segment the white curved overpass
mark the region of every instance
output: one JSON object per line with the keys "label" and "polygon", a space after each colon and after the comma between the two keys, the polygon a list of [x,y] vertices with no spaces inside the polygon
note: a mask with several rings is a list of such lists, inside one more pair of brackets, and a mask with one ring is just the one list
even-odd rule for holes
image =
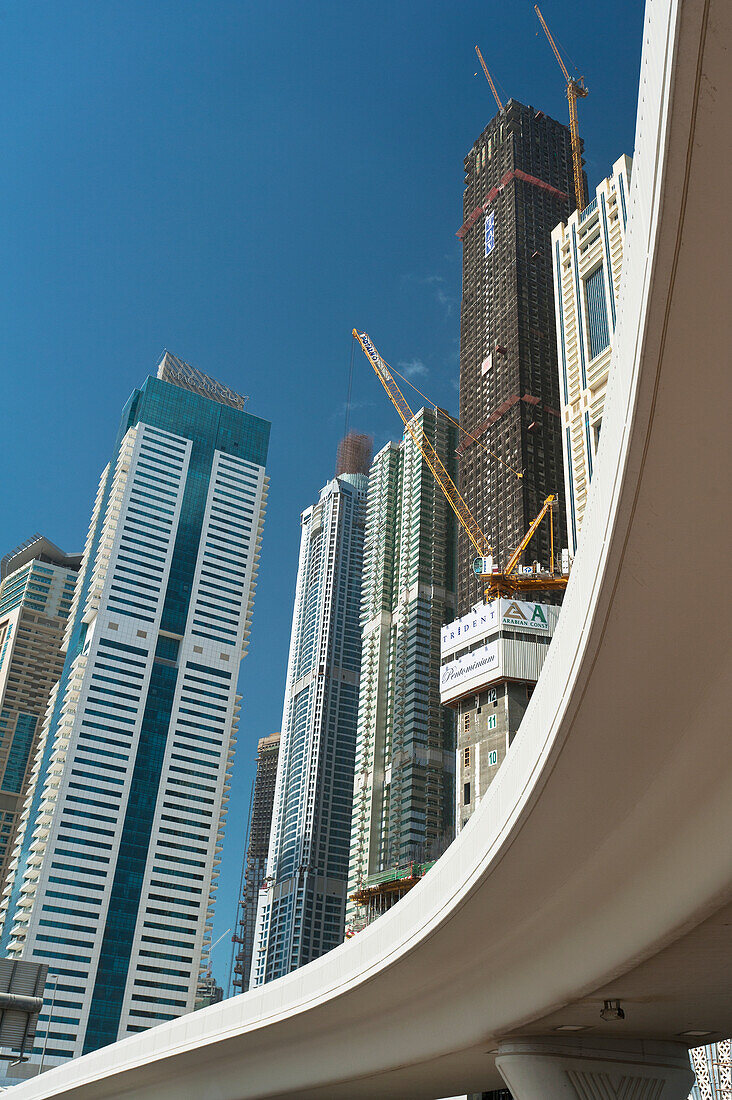
{"label": "white curved overpass", "polygon": [[[730,184],[732,180],[732,5],[726,0],[651,0],[647,3],[624,281],[600,454],[577,559],[558,630],[518,739],[472,820],[437,866],[395,909],[349,943],[284,979],[87,1056],[15,1089],[16,1100],[122,1098],[145,1100],[383,1097],[426,1098],[502,1086],[493,1058],[498,1039],[552,1034],[562,1024],[591,1025],[590,1035],[674,1039],[689,1029],[732,1034],[732,857],[732,739],[729,735],[729,571],[728,566],[729,366],[732,343]],[[598,1014],[605,998],[622,999],[626,1021],[604,1024]]]}

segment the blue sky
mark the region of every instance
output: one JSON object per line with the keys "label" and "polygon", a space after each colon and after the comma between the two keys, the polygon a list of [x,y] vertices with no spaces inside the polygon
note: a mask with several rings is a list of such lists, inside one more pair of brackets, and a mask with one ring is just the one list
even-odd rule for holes
{"label": "blue sky", "polygon": [[[164,347],[250,397],[249,411],[272,421],[269,504],[250,652],[241,669],[244,703],[214,935],[233,923],[256,740],[280,726],[301,513],[331,474],[343,428],[353,325],[367,330],[381,352],[441,405],[457,407],[461,207],[464,157],[496,108],[472,48],[477,41],[502,92],[566,121],[564,82],[530,4],[396,0],[252,3],[247,0],[63,0],[0,2],[0,131],[3,135],[0,181],[4,270],[0,309],[3,398],[0,407],[2,554],[38,529],[67,550],[82,548],[99,473],[108,460],[121,408],[133,387],[153,371]],[[633,149],[643,4],[616,0],[610,29],[605,4],[546,0],[541,11],[585,77],[591,94],[578,105],[591,189],[618,156]],[[351,427],[374,434],[376,448],[399,435],[398,420],[362,355],[355,359]],[[213,958],[219,981],[228,974],[229,944],[224,939]]]}

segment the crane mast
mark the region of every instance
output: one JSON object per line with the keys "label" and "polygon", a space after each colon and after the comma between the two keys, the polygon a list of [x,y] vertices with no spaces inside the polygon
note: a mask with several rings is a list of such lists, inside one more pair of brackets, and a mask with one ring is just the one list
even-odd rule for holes
{"label": "crane mast", "polygon": [[532,522],[523,538],[509,560],[504,571],[504,576],[508,577],[516,567],[521,555],[528,545],[547,512],[550,517],[550,553],[553,569],[554,551],[553,522],[553,512],[557,499],[556,494],[551,494],[545,499],[542,509]]}
{"label": "crane mast", "polygon": [[[503,595],[513,595],[527,592],[565,589],[568,577],[555,572],[553,514],[557,499],[554,494],[547,497],[540,512],[533,521],[503,571],[494,570],[491,546],[432,444],[419,426],[414,424],[414,414],[386,363],[365,332],[360,333],[354,328],[351,335],[357,340],[400,416],[406,429],[433,475],[478,555],[473,564],[475,574],[486,581],[485,598],[489,601]],[[549,570],[541,573],[517,574],[515,570],[521,556],[547,513],[550,518],[551,542],[551,561]]]}
{"label": "crane mast", "polygon": [[475,50],[498,107],[501,111],[503,108],[503,104],[499,96],[493,80],[487,67],[480,49],[478,45],[476,45]]}
{"label": "crane mast", "polygon": [[570,75],[562,58],[555,41],[538,6],[534,5],[534,9],[566,80],[566,92],[568,100],[575,195],[578,210],[583,210],[586,204],[586,198],[584,188],[583,165],[577,113],[577,99],[588,96],[588,90],[585,85],[583,77],[575,78]]}

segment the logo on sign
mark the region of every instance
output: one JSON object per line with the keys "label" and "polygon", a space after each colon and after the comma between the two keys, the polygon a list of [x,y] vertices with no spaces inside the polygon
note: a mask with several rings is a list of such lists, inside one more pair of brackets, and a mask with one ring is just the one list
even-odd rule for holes
{"label": "logo on sign", "polygon": [[540,604],[532,605],[526,605],[527,609],[533,607],[533,611],[530,619],[528,616],[514,600],[506,609],[503,616],[503,622],[512,625],[521,625],[528,626],[540,629],[548,629],[548,622]]}
{"label": "logo on sign", "polygon": [[515,620],[520,620],[526,623],[527,619],[526,616],[516,602],[512,602],[506,609],[504,613],[504,619],[511,618]]}
{"label": "logo on sign", "polygon": [[489,256],[494,247],[495,241],[495,216],[494,212],[490,212],[486,217],[485,224],[485,257]]}

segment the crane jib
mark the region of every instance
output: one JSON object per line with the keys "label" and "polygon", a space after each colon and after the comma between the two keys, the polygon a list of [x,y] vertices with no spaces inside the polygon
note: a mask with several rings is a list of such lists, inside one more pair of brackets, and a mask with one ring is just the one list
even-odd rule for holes
{"label": "crane jib", "polygon": [[359,339],[366,352],[381,376],[388,381],[394,381],[383,360],[371,342],[366,334],[360,334]]}

